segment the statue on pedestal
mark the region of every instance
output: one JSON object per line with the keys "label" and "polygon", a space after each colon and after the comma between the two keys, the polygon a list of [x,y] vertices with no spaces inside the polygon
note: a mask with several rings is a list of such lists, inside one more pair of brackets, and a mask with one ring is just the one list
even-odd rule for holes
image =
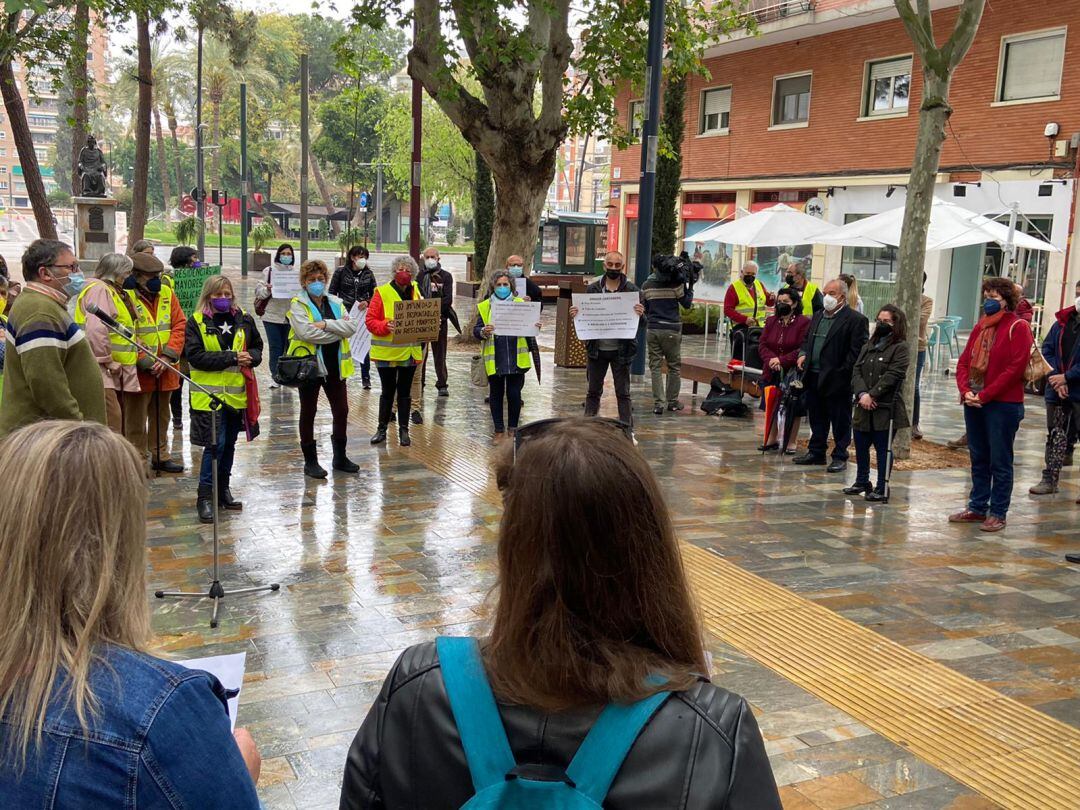
{"label": "statue on pedestal", "polygon": [[81,190],[82,196],[91,197],[106,197],[105,177],[108,173],[104,154],[97,146],[96,139],[92,135],[87,138],[87,145],[79,152],[78,169],[81,182]]}

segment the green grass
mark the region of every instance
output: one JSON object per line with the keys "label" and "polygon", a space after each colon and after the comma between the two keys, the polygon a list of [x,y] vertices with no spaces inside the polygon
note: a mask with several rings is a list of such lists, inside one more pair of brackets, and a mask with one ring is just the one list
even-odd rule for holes
{"label": "green grass", "polygon": [[[162,222],[155,221],[147,223],[144,233],[145,238],[167,244],[175,244],[176,240],[173,231],[173,226],[167,226]],[[237,248],[241,246],[240,226],[227,224],[223,227],[222,246]],[[340,251],[336,241],[322,240],[309,240],[309,248],[315,250]],[[468,254],[473,252],[472,244],[468,245],[437,246],[442,253]],[[382,248],[384,253],[405,253],[408,248],[406,244],[384,242]],[[216,248],[218,244],[218,234],[216,228],[206,232],[207,249]],[[299,240],[294,238],[285,240],[298,246]],[[369,240],[368,245],[370,249],[374,250],[374,240]],[[249,249],[254,249],[250,239],[248,241]],[[277,241],[267,247],[276,247]]]}

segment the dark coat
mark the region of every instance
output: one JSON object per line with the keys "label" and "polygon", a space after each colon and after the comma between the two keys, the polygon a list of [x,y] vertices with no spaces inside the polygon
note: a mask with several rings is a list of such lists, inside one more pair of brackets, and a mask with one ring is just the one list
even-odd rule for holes
{"label": "dark coat", "polygon": [[[823,397],[841,397],[850,399],[853,368],[862,348],[868,340],[869,328],[868,319],[848,305],[833,317],[837,320],[832,326],[823,344],[817,378],[817,392]],[[800,355],[806,355],[808,368],[814,333],[825,314],[823,310],[813,315]]]}
{"label": "dark coat", "polygon": [[357,272],[345,265],[336,269],[330,282],[329,287],[330,294],[340,297],[346,311],[351,310],[356,301],[362,301],[369,302],[373,297],[378,284],[374,274],[368,266]]}
{"label": "dark coat", "polygon": [[[617,362],[622,365],[630,365],[637,353],[637,340],[633,339],[619,340],[619,345]],[[621,280],[619,288],[616,292],[622,293],[633,292],[638,293],[640,299],[640,290],[624,275]],[[586,290],[587,294],[604,294],[605,277],[601,276],[598,280],[588,286]],[[598,342],[594,340],[584,342],[588,358],[594,360],[599,358],[599,351]]]}
{"label": "dark coat", "polygon": [[[185,355],[191,368],[203,371],[221,371],[237,364],[236,351],[227,351],[213,352],[205,350],[198,325],[193,317],[188,319],[185,331]],[[245,346],[252,358],[253,368],[261,365],[263,346],[263,341],[254,321],[248,313],[241,311],[239,319],[241,327],[245,333]],[[190,440],[193,445],[207,447],[211,445],[211,411],[201,411],[190,409]],[[211,322],[207,322],[207,331],[213,335],[217,328]],[[218,426],[219,431],[223,429],[219,417]]]}
{"label": "dark coat", "polygon": [[[762,739],[751,710],[742,698],[703,680],[689,690],[672,695],[655,713],[632,747],[603,804],[607,810],[643,810],[647,808],[702,810],[780,810],[780,801]],[[406,807],[439,810],[461,807],[473,794],[473,786],[445,689],[434,642],[408,648],[393,667],[348,753],[340,802],[340,810],[369,810]],[[566,768],[599,712],[599,707],[548,716],[524,706],[498,705],[513,754],[519,763],[538,763]]]}
{"label": "dark coat", "polygon": [[868,341],[861,351],[853,369],[852,388],[856,399],[866,392],[879,404],[876,409],[869,411],[855,403],[852,425],[855,430],[866,431],[887,431],[892,413],[894,430],[910,426],[906,408],[901,395],[902,386],[910,365],[910,354],[906,341],[893,341],[879,349],[873,341]]}
{"label": "dark coat", "polygon": [[[1066,327],[1077,329],[1077,321],[1080,317],[1075,307],[1069,307],[1058,312],[1054,323],[1043,342],[1041,351],[1048,364],[1052,367],[1052,375],[1064,373],[1068,386],[1068,399],[1072,401],[1080,401],[1080,340],[1077,339],[1070,357],[1063,357],[1063,334]],[[1044,394],[1046,401],[1056,403],[1061,401],[1053,387],[1047,383]]]}
{"label": "dark coat", "polygon": [[[758,344],[758,349],[763,368],[766,372],[765,379],[769,384],[778,385],[783,375],[795,365],[800,350],[811,322],[811,318],[800,313],[795,315],[787,326],[779,316],[774,315],[767,318]],[[778,358],[782,368],[780,373],[771,370],[768,365],[772,358]]]}
{"label": "dark coat", "polygon": [[441,318],[445,321],[448,317],[453,304],[453,276],[447,271],[442,269],[441,264],[431,271],[422,266],[417,277],[416,282],[424,298],[432,298],[437,296],[432,289],[432,279],[437,276],[441,284],[441,291],[437,294],[441,299]]}

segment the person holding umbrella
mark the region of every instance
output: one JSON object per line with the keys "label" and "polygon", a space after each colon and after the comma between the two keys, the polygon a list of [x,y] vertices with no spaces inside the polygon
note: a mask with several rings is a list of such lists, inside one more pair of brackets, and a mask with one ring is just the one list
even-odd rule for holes
{"label": "person holding umbrella", "polygon": [[[903,312],[892,304],[887,304],[878,311],[874,332],[860,352],[853,371],[852,386],[855,396],[854,414],[852,419],[857,468],[856,481],[842,491],[848,495],[864,494],[866,501],[878,502],[887,501],[886,487],[890,472],[892,439],[896,431],[909,425],[908,415],[900,392],[909,367],[909,352],[906,339],[906,318]],[[870,446],[875,448],[877,459],[877,486],[870,484]]]}
{"label": "person holding umbrella", "polygon": [[[766,376],[763,380],[765,384],[766,425],[763,444],[758,448],[761,453],[779,449],[780,445],[777,439],[778,421],[775,417],[780,403],[780,386],[786,375],[795,365],[811,321],[801,310],[801,297],[798,291],[792,288],[783,288],[776,295],[775,314],[767,318],[759,344],[759,351]],[[802,411],[789,407],[785,413],[787,428],[783,452],[788,452],[791,436],[797,436]]]}

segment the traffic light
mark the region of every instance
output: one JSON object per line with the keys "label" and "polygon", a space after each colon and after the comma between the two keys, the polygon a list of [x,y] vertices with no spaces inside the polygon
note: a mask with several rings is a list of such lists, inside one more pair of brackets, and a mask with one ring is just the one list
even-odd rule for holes
{"label": "traffic light", "polygon": [[220,207],[226,206],[227,198],[224,191],[217,189],[213,189],[211,192],[211,201],[213,205]]}

